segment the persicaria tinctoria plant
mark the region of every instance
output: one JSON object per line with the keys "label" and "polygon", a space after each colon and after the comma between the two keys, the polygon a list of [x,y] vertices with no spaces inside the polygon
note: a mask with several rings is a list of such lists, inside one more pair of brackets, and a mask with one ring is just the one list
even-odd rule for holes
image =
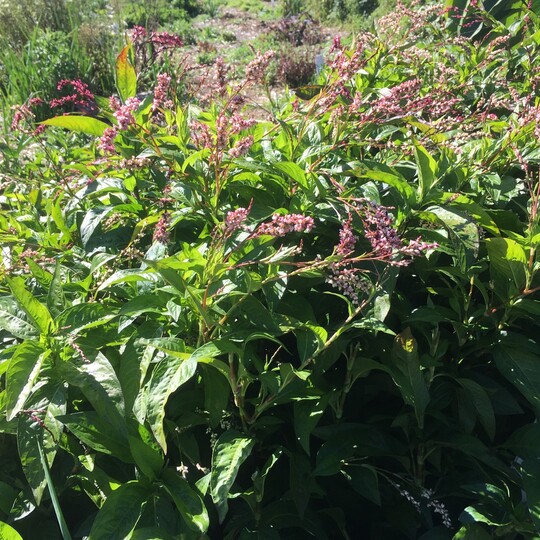
{"label": "persicaria tinctoria plant", "polygon": [[469,37],[449,32],[457,12],[434,5],[402,6],[347,47],[336,37],[319,78],[267,110],[251,104],[274,54],[255,54],[242,80],[232,80],[226,62],[218,60],[204,96],[192,103],[179,96],[177,72],[161,70],[149,94],[137,93],[135,62],[151,58],[169,37],[136,33],[116,61],[117,95],[90,98],[83,81],[62,82],[67,111],[34,126],[32,100],[16,111],[13,136],[26,153],[5,155],[1,187],[2,284],[0,291],[2,436],[1,527],[14,538],[217,538],[532,539],[538,537],[539,349],[537,345],[539,206],[537,21],[534,9],[515,9],[514,18],[498,22],[482,4],[469,2],[466,8],[486,30]]}

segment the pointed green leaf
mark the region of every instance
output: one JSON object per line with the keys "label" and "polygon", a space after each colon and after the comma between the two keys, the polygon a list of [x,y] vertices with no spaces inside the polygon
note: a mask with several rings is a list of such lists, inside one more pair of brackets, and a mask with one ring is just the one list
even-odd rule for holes
{"label": "pointed green leaf", "polygon": [[197,367],[197,363],[196,359],[190,357],[190,354],[186,353],[183,358],[168,356],[164,359],[154,368],[148,388],[148,399],[146,411],[146,417],[155,436],[162,449],[166,452],[167,448],[166,438],[163,426],[163,422],[165,415],[165,406],[171,394],[194,375]]}
{"label": "pointed green leaf", "polygon": [[175,472],[170,469],[166,469],[162,474],[163,487],[169,493],[182,517],[190,529],[203,533],[209,528],[209,517],[207,511],[201,498],[190,486],[188,482],[182,478]]}
{"label": "pointed green leaf", "polygon": [[112,425],[119,433],[126,434],[127,430],[124,418],[124,402],[121,387],[115,372],[108,360],[101,352],[90,362],[81,361],[78,365],[72,362],[65,362],[58,365],[60,373],[68,383],[81,389],[83,393],[103,420]]}
{"label": "pointed green leaf", "polygon": [[424,147],[419,144],[415,144],[415,156],[418,170],[419,190],[418,188],[420,202],[428,194],[435,183],[437,170],[437,163]]}
{"label": "pointed green leaf", "polygon": [[212,499],[216,505],[218,512],[220,523],[224,520],[228,510],[228,503],[227,501],[230,490],[235,480],[241,465],[251,453],[255,440],[243,436],[239,433],[233,430],[228,430],[220,436],[213,449],[210,487]]}
{"label": "pointed green leaf", "polygon": [[6,374],[6,415],[8,421],[12,420],[23,408],[26,401],[30,395],[39,375],[43,363],[50,352],[45,350],[43,346],[36,342],[30,341],[26,341],[18,346],[9,363]]}
{"label": "pointed green leaf", "polygon": [[92,526],[88,540],[124,540],[129,537],[135,528],[142,514],[144,508],[148,500],[152,495],[152,491],[150,487],[137,481],[132,481],[122,485],[108,496],[103,506],[98,513]]}
{"label": "pointed green leaf", "polygon": [[23,540],[22,536],[14,529],[9,525],[3,522],[0,522],[0,540]]}
{"label": "pointed green leaf", "polygon": [[98,452],[111,455],[127,463],[133,463],[127,438],[112,425],[94,411],[84,411],[58,417],[58,420],[64,424],[82,443]]}
{"label": "pointed green leaf", "polygon": [[502,374],[507,379],[520,391],[534,408],[539,415],[540,413],[540,371],[538,367],[540,364],[540,356],[528,347],[526,341],[516,338],[511,340],[505,340],[495,346],[493,354],[497,368]]}
{"label": "pointed green leaf", "polygon": [[419,427],[423,428],[424,417],[425,411],[430,399],[429,393],[423,375],[418,357],[416,343],[409,329],[407,329],[396,337],[394,344],[392,359],[392,363],[388,366],[389,372],[400,392],[405,402],[414,408],[415,414]]}
{"label": "pointed green leaf", "polygon": [[109,125],[104,122],[92,117],[77,115],[64,115],[51,118],[40,123],[50,126],[63,128],[75,132],[83,133],[94,136],[101,137],[106,129],[110,127]]}
{"label": "pointed green leaf", "polygon": [[13,298],[9,297],[0,298],[0,330],[4,330],[16,337],[22,339],[30,339],[38,336],[38,329],[28,320],[29,318],[26,314]]}
{"label": "pointed green leaf", "polygon": [[39,329],[42,334],[47,335],[54,326],[53,320],[47,308],[37,300],[34,296],[26,287],[24,278],[19,277],[7,278],[8,284],[14,296],[18,303],[34,324],[37,329]]}
{"label": "pointed green leaf", "polygon": [[62,426],[56,417],[64,413],[66,405],[63,385],[55,385],[49,384],[39,389],[30,401],[30,409],[38,412],[19,415],[17,430],[17,442],[19,455],[23,471],[31,488],[37,505],[39,505],[46,485],[46,474],[41,461],[40,446],[49,467],[52,466],[57,451],[57,447],[62,431]]}

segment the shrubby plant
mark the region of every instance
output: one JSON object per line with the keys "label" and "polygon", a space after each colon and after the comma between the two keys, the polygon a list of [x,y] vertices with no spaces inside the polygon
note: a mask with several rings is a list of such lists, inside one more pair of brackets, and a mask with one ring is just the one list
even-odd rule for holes
{"label": "shrubby plant", "polygon": [[[107,99],[91,98],[82,81],[71,81],[68,103],[92,109],[54,116],[36,126],[30,101],[15,112],[19,146],[4,148],[0,226],[2,265],[0,337],[3,466],[0,475],[3,534],[101,538],[494,538],[536,538],[540,529],[537,486],[539,377],[537,344],[539,205],[536,15],[528,10],[510,26],[495,22],[481,42],[447,32],[448,15],[437,6],[404,8],[380,21],[377,35],[362,34],[349,49],[335,39],[331,61],[316,83],[299,88],[281,110],[259,120],[244,107],[244,95],[262,80],[273,53],[258,54],[248,65],[242,82],[230,82],[224,62],[216,63],[211,101],[204,107],[176,99],[173,73],[162,72],[150,95],[139,96],[131,41],[116,60],[117,94]],[[21,148],[32,153],[21,160]]]}

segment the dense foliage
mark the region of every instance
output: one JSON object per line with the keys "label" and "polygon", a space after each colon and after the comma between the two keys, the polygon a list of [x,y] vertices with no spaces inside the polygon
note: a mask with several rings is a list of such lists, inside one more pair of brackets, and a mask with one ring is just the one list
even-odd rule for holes
{"label": "dense foliage", "polygon": [[[536,420],[540,406],[539,285],[539,47],[537,15],[519,6],[498,19],[468,1],[465,13],[456,2],[449,12],[430,6],[402,9],[380,20],[377,35],[361,34],[350,49],[335,40],[331,60],[317,81],[266,111],[244,109],[245,97],[263,78],[272,54],[258,55],[247,67],[243,82],[229,82],[225,63],[216,63],[213,93],[204,107],[179,101],[173,74],[162,73],[149,96],[137,96],[136,59],[175,44],[172,36],[135,32],[115,63],[118,95],[100,99],[81,81],[64,81],[62,97],[49,104],[33,99],[15,111],[13,138],[2,148],[0,236],[0,401],[4,413],[0,421],[0,530],[2,537],[119,539],[220,538],[534,539],[540,535],[540,431]],[[35,107],[67,110],[36,126]]]}

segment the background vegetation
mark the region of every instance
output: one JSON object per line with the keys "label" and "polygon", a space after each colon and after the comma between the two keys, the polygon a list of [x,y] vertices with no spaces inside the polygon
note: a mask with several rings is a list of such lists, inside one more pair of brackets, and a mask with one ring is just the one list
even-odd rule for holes
{"label": "background vegetation", "polygon": [[[66,34],[52,17],[37,25],[5,58],[27,58],[41,39],[47,65],[28,61],[26,73],[46,69],[47,76],[4,82],[5,103],[28,91],[4,119],[11,131],[1,146],[0,213],[0,537],[40,539],[355,538],[439,540],[540,537],[539,447],[539,273],[539,22],[535,3],[481,5],[455,0],[442,11],[440,4],[401,5],[347,45],[336,36],[326,48],[323,71],[261,101],[280,54],[253,51],[241,68],[216,57],[195,67],[178,36],[159,27],[135,28],[124,37],[109,76],[98,83],[93,62],[86,72],[57,73],[70,63],[55,60],[48,40],[58,40],[77,69],[84,65],[79,33]],[[283,44],[301,28],[302,42],[312,40],[307,19],[295,14],[272,23],[274,41]],[[205,4],[208,18],[219,5]],[[191,3],[176,6],[190,15]]]}

